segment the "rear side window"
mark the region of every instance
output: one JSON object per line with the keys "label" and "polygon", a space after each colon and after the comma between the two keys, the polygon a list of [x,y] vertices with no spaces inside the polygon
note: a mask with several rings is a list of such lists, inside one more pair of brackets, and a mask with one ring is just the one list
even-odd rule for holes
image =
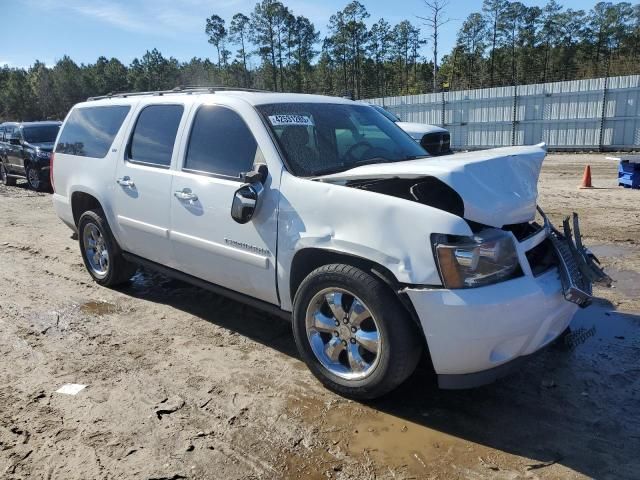
{"label": "rear side window", "polygon": [[177,132],[184,109],[183,105],[151,105],[144,108],[139,115],[129,144],[128,155],[128,160],[132,162],[164,167],[168,167],[170,164]]}
{"label": "rear side window", "polygon": [[248,127],[241,117],[229,108],[209,105],[201,107],[196,114],[191,131],[184,167],[186,170],[230,177],[239,178],[240,174],[251,170],[256,160],[261,157],[256,141]]}
{"label": "rear side window", "polygon": [[130,106],[103,106],[99,107],[78,108],[72,111],[64,126],[56,147],[56,153],[59,153],[96,158],[105,158],[120,128],[130,109]]}

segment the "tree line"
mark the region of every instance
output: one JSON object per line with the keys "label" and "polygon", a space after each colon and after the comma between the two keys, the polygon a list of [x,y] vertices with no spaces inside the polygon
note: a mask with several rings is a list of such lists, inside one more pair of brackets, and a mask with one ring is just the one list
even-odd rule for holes
{"label": "tree line", "polygon": [[601,2],[588,11],[563,8],[556,0],[551,0],[543,7],[529,7],[518,1],[502,0],[484,0],[480,11],[471,14],[462,22],[454,48],[440,59],[438,55],[439,36],[449,22],[448,0],[424,0],[423,15],[393,25],[381,18],[373,22],[364,4],[354,0],[331,17],[323,38],[310,19],[296,14],[280,0],[260,0],[250,12],[239,12],[227,20],[214,13],[203,21],[203,36],[212,46],[211,58],[196,58],[183,62],[153,49],[126,65],[115,58],[100,57],[93,64],[78,64],[66,55],[50,67],[38,61],[28,68],[10,68],[6,66],[0,69],[0,118],[22,120],[62,118],[73,104],[92,96],[116,92],[172,89],[177,86],[220,85],[292,92],[318,93],[363,98],[532,83],[637,73],[640,53],[640,4]]}

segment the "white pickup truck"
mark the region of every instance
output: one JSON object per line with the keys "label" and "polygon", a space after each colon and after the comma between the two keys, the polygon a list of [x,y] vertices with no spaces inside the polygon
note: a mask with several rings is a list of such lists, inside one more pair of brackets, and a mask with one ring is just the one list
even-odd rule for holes
{"label": "white pickup truck", "polygon": [[81,254],[90,276],[101,285],[112,286],[128,281],[140,264],[291,319],[299,354],[316,377],[334,391],[356,398],[374,398],[392,390],[411,374],[422,355],[428,354],[442,388],[462,388],[484,384],[504,374],[510,367],[555,339],[569,324],[577,308],[589,304],[592,281],[607,279],[580,242],[577,218],[558,232],[541,213],[536,223],[537,180],[545,152],[544,145],[508,148],[431,158],[421,146],[372,107],[331,97],[212,89],[127,94],[91,99],[72,108],[61,129],[52,159],[53,202],[58,216],[78,234]]}
{"label": "white pickup truck", "polygon": [[411,136],[417,142],[432,156],[448,155],[452,153],[450,132],[447,129],[433,125],[413,122],[405,122],[393,113],[378,105],[370,105],[382,114]]}

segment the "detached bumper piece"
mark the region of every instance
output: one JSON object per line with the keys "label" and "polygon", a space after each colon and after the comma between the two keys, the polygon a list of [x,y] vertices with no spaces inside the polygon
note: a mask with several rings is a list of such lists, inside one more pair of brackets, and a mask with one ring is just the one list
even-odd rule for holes
{"label": "detached bumper piece", "polygon": [[[559,268],[564,297],[568,301],[576,304],[583,308],[591,304],[592,296],[592,284],[597,283],[611,286],[611,279],[599,265],[598,259],[583,245],[580,231],[578,215],[574,212],[571,219],[568,217],[563,220],[563,232],[558,231],[549,221],[545,215],[539,210],[542,215],[557,257],[559,262]],[[572,222],[573,232],[570,224]]]}

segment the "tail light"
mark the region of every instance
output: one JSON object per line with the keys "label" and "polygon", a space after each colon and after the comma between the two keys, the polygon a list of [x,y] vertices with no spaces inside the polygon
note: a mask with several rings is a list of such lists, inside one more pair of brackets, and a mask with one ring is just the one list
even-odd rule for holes
{"label": "tail light", "polygon": [[54,176],[54,159],[55,153],[51,151],[50,160],[50,183],[51,187],[55,193]]}

